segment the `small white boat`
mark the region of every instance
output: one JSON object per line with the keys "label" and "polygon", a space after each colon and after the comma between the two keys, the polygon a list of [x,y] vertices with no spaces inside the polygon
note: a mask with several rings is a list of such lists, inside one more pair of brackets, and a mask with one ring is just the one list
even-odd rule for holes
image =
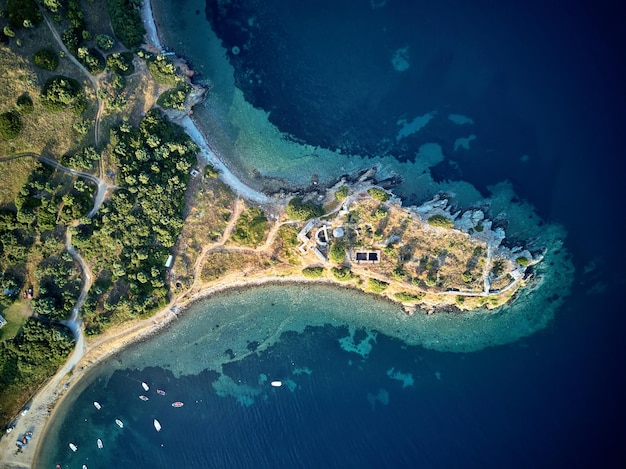
{"label": "small white boat", "polygon": [[149,390],[149,388],[148,384],[147,384],[144,382],[141,383],[141,384],[144,390],[147,391]]}
{"label": "small white boat", "polygon": [[160,423],[157,419],[154,419],[153,422],[155,428],[157,432],[160,432],[162,427]]}
{"label": "small white boat", "polygon": [[116,419],[115,422],[120,428],[123,428],[124,426],[123,422],[119,419]]}
{"label": "small white boat", "polygon": [[139,398],[140,400],[144,401],[148,401],[149,399],[148,397],[144,395],[140,395]]}
{"label": "small white boat", "polygon": [[83,469],[88,469],[87,465],[83,465],[82,468]]}
{"label": "small white boat", "polygon": [[103,443],[101,439],[99,437],[97,440],[97,447],[100,449],[104,448],[103,447]]}
{"label": "small white boat", "polygon": [[183,406],[184,404],[184,403],[180,401],[176,401],[176,402],[171,403],[172,407],[179,408]]}
{"label": "small white boat", "polygon": [[276,387],[280,387],[282,386],[282,382],[278,380],[271,382],[271,386]]}
{"label": "small white boat", "polygon": [[96,401],[93,402],[94,407],[98,410],[100,410],[102,407],[100,403]]}
{"label": "small white boat", "polygon": [[78,451],[77,450],[77,446],[74,443],[70,442],[69,445],[68,445],[70,449],[74,452]]}

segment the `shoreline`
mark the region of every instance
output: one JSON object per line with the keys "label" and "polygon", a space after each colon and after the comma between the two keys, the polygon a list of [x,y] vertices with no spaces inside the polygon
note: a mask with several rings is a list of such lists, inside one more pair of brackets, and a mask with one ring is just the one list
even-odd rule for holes
{"label": "shoreline", "polygon": [[[113,327],[108,336],[106,331],[102,336],[86,341],[83,355],[69,375],[59,376],[56,386],[50,386],[51,381],[46,382],[34,397],[39,403],[31,409],[30,419],[37,422],[36,432],[31,441],[30,449],[16,457],[7,453],[0,462],[0,468],[13,468],[32,467],[34,461],[39,459],[42,438],[64,399],[87,374],[91,370],[106,360],[130,346],[161,332],[186,309],[198,302],[206,299],[215,294],[243,288],[286,283],[300,284],[304,283],[328,285],[336,288],[353,289],[366,293],[358,288],[340,284],[326,279],[312,279],[295,275],[290,275],[286,277],[266,276],[244,280],[225,280],[220,283],[182,294],[173,298],[165,307],[158,311],[150,318]],[[214,166],[219,172],[219,177],[239,196],[249,201],[261,204],[283,204],[283,199],[275,199],[270,195],[256,189],[227,166],[212,149],[208,138],[191,116],[185,115],[175,120],[201,149],[197,157]],[[141,13],[146,29],[146,46],[165,53],[159,38],[150,0],[144,0]],[[26,420],[27,416],[21,418]]]}
{"label": "shoreline", "polygon": [[[10,442],[14,439],[5,434],[0,440],[0,468],[30,468],[39,455],[41,439],[68,391],[72,388],[95,366],[126,347],[158,332],[178,316],[178,311],[215,293],[237,288],[284,282],[298,283],[302,282],[321,283],[331,283],[304,278],[263,277],[244,281],[230,282],[202,289],[183,301],[178,297],[173,298],[169,304],[149,318],[132,324],[125,324],[111,336],[100,337],[93,342],[84,344],[81,358],[71,370],[63,376],[52,376],[32,398],[31,410],[25,416],[18,416],[33,433],[28,450],[14,455]],[[275,202],[266,194],[251,187],[238,178],[215,153],[211,148],[207,138],[190,116],[186,115],[176,121],[200,148],[199,157],[219,170],[219,176],[237,195],[250,201],[265,205]],[[146,31],[144,45],[149,49],[164,53],[154,19],[150,0],[145,0],[141,9],[141,15]],[[70,354],[69,359],[76,352],[76,348]]]}

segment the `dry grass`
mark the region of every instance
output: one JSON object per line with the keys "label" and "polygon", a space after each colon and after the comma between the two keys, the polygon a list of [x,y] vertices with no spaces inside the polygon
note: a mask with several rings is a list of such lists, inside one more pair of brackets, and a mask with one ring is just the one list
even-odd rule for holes
{"label": "dry grass", "polygon": [[272,265],[267,255],[250,251],[232,251],[220,250],[211,253],[206,257],[201,276],[203,281],[210,282],[227,276],[231,274],[236,274],[245,277],[267,269]]}

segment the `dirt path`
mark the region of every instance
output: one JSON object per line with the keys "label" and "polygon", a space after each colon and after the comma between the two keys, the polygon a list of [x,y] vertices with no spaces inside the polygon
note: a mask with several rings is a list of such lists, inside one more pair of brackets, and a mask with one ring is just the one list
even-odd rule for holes
{"label": "dirt path", "polygon": [[99,78],[91,74],[78,59],[71,54],[63,42],[61,38],[49,19],[46,11],[40,5],[40,11],[45,22],[58,45],[65,54],[65,55],[86,77],[91,83],[94,89],[96,100],[98,105],[94,127],[94,139],[96,149],[99,145],[99,126],[104,107],[104,102],[98,98],[99,82]]}

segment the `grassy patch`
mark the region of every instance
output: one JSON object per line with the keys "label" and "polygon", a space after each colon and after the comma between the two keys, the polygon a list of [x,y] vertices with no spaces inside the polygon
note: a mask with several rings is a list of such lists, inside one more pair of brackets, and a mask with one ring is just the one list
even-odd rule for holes
{"label": "grassy patch", "polygon": [[261,244],[265,238],[268,226],[268,222],[262,210],[255,208],[249,208],[242,213],[237,221],[236,226],[232,235],[232,240],[237,243],[244,246],[255,247]]}

